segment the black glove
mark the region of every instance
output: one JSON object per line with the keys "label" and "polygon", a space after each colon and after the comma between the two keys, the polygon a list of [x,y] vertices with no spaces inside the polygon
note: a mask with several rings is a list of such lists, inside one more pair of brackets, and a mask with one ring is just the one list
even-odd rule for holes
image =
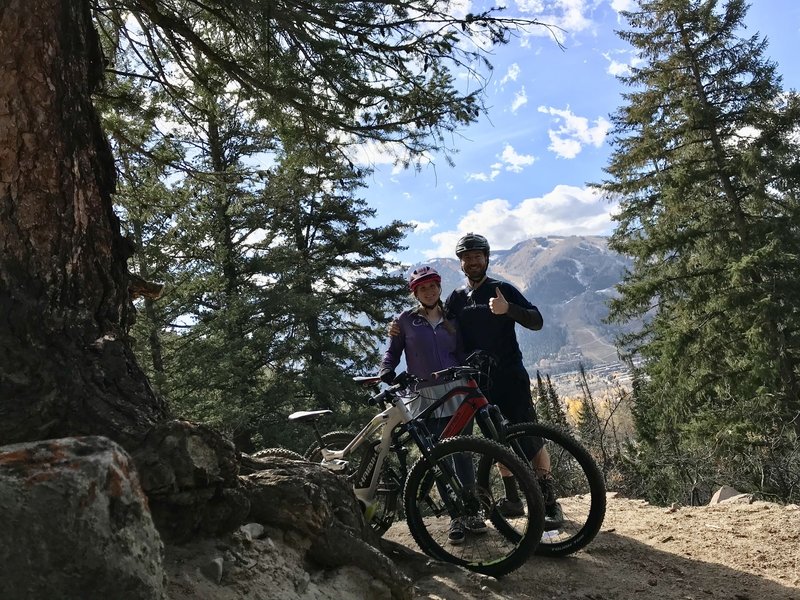
{"label": "black glove", "polygon": [[392,384],[396,377],[396,374],[394,370],[386,369],[382,369],[379,374],[380,379],[385,383]]}

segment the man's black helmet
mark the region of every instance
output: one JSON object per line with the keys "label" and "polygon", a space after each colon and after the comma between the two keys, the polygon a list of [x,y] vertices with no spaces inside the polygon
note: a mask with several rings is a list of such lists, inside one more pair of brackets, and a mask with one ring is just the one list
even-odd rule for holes
{"label": "man's black helmet", "polygon": [[472,250],[481,250],[488,256],[490,249],[488,240],[482,235],[472,233],[468,233],[458,240],[455,251],[456,255],[460,258],[463,253]]}

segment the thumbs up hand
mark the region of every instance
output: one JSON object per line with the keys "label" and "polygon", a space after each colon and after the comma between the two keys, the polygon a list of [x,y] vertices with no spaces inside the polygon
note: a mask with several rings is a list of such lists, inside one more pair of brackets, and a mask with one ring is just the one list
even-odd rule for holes
{"label": "thumbs up hand", "polygon": [[499,287],[496,287],[496,296],[489,300],[489,307],[492,313],[498,315],[506,314],[508,311],[509,304],[502,293]]}

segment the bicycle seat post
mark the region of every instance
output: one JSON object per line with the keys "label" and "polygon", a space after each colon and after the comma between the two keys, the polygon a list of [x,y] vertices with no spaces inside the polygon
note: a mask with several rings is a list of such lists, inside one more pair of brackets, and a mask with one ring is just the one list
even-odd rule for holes
{"label": "bicycle seat post", "polygon": [[316,439],[320,446],[320,448],[325,448],[326,446],[322,438],[322,435],[318,427],[317,421],[312,421],[312,425]]}

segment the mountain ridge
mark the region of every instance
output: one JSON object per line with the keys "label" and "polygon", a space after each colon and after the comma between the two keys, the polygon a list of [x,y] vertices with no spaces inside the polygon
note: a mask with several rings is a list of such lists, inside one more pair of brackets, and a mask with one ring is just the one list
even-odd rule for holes
{"label": "mountain ridge", "polygon": [[[608,236],[550,236],[529,238],[506,250],[493,250],[490,255],[489,276],[512,283],[541,311],[544,318],[544,328],[537,333],[518,327],[518,336],[525,366],[532,373],[538,370],[554,374],[576,370],[581,363],[586,367],[621,364],[615,345],[615,337],[637,324],[633,323],[626,328],[606,323],[609,300],[617,295],[615,286],[620,283],[631,264],[630,259],[608,248]],[[443,298],[452,290],[467,284],[457,258],[436,258],[428,261],[442,276]]]}

